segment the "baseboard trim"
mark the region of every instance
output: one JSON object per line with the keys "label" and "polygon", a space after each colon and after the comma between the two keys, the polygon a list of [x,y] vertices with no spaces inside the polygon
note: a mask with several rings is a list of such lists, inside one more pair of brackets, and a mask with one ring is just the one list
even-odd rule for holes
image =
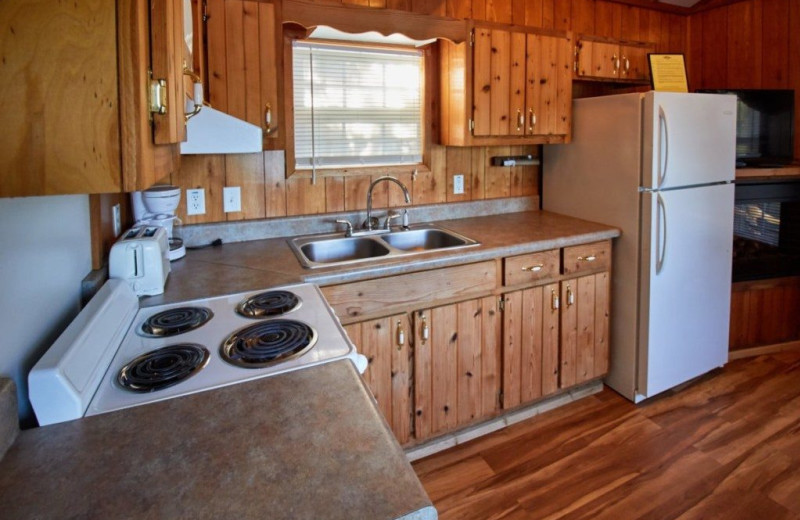
{"label": "baseboard trim", "polygon": [[729,352],[729,361],[750,357],[787,351],[800,350],[800,340],[788,342],[736,350]]}
{"label": "baseboard trim", "polygon": [[481,423],[434,439],[425,443],[405,449],[406,455],[409,461],[414,461],[467,442],[519,422],[526,420],[544,412],[555,409],[577,400],[600,392],[603,388],[602,380],[597,379],[586,384],[534,403],[529,406],[512,410],[504,414]]}

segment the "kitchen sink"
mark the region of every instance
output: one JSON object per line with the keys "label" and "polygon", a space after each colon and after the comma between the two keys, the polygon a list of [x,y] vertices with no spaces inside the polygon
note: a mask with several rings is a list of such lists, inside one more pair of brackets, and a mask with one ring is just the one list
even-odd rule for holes
{"label": "kitchen sink", "polygon": [[311,262],[324,264],[345,262],[386,256],[391,252],[386,246],[368,237],[351,237],[347,238],[331,238],[314,241],[303,244],[298,250]]}
{"label": "kitchen sink", "polygon": [[474,244],[475,242],[467,238],[445,230],[437,228],[429,228],[425,229],[416,229],[389,233],[380,237],[384,241],[392,247],[405,251],[412,251],[421,252],[438,249],[462,246]]}
{"label": "kitchen sink", "polygon": [[399,228],[395,230],[363,236],[343,237],[341,233],[334,233],[293,238],[288,241],[291,248],[303,266],[307,268],[314,268],[363,262],[447,249],[460,248],[479,245],[477,241],[440,227],[426,226],[404,230]]}

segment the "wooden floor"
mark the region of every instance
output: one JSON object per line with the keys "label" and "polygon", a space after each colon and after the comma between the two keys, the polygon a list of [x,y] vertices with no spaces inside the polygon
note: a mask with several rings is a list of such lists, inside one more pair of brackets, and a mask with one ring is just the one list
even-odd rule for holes
{"label": "wooden floor", "polygon": [[734,361],[676,393],[656,398],[636,407],[610,389],[471,442],[415,462],[414,467],[442,519],[459,518],[492,519],[554,518],[629,519],[800,519],[800,352],[790,352]]}

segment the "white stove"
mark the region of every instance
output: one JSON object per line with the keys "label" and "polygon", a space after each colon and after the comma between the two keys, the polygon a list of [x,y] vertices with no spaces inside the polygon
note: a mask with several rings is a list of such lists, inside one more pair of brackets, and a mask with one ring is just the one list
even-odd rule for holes
{"label": "white stove", "polygon": [[361,373],[366,367],[366,359],[359,355],[317,287],[312,284],[298,284],[139,309],[137,297],[123,281],[109,280],[35,366],[29,376],[30,398],[40,424],[45,425],[164,400],[341,359],[350,358]]}

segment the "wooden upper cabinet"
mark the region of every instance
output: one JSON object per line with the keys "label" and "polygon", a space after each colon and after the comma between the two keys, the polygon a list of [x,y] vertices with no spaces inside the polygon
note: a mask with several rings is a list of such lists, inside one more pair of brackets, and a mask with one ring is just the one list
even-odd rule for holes
{"label": "wooden upper cabinet", "polygon": [[446,41],[440,42],[441,86],[441,142],[446,145],[463,146],[517,144],[562,143],[569,140],[571,118],[572,44],[569,34],[548,32],[529,32],[501,26],[478,25],[473,28],[470,42],[456,44]]}
{"label": "wooden upper cabinet", "polygon": [[588,36],[579,36],[576,48],[575,77],[581,79],[593,79],[629,82],[649,82],[649,67],[647,61],[647,54],[655,51],[655,46],[649,43],[635,42],[628,42]]}
{"label": "wooden upper cabinet", "polygon": [[278,78],[282,77],[282,67],[279,61],[276,4],[249,0],[207,0],[208,18],[206,23],[208,72],[206,90],[210,105],[218,110],[261,127],[264,132],[265,148],[275,148],[280,118],[278,98]]}
{"label": "wooden upper cabinet", "polygon": [[[178,143],[182,137],[181,58],[182,48],[173,45],[182,39],[182,5],[180,0],[122,0],[115,2],[92,0],[76,3],[67,3],[50,0],[7,0],[0,5],[1,45],[4,56],[0,86],[0,122],[5,130],[0,148],[0,197],[129,191],[148,187],[174,169],[179,157]],[[149,71],[152,67],[151,56],[164,65],[166,86],[161,93],[167,104],[167,111],[162,118],[175,118],[155,136],[149,110]],[[149,20],[157,14],[164,17],[158,27]]]}

